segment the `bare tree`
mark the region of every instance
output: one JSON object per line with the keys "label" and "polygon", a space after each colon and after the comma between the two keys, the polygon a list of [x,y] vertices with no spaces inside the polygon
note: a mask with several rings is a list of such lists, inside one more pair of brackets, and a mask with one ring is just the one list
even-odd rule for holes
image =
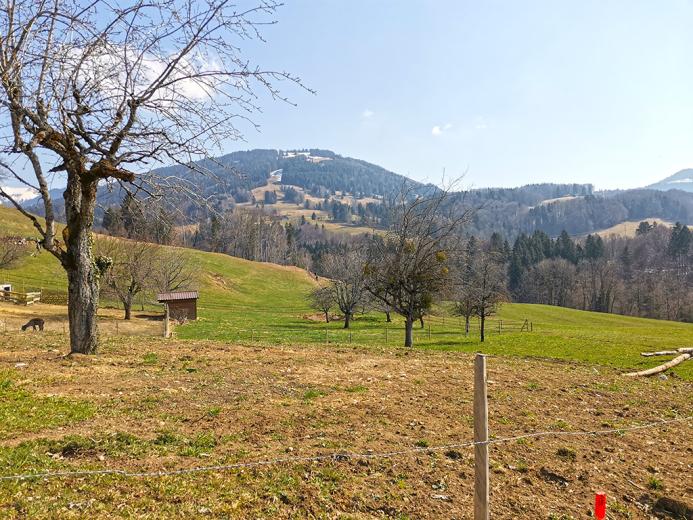
{"label": "bare tree", "polygon": [[391,323],[392,319],[391,317],[392,311],[391,307],[384,303],[382,301],[371,296],[368,303],[368,307],[373,310],[384,313],[386,319],[386,323]]}
{"label": "bare tree", "polygon": [[317,287],[310,292],[308,298],[310,307],[324,314],[326,323],[330,323],[330,312],[335,303],[332,288],[327,286],[325,287]]}
{"label": "bare tree", "polygon": [[460,208],[446,190],[437,190],[432,188],[426,196],[416,196],[408,189],[404,189],[393,203],[389,220],[392,224],[384,236],[373,236],[366,268],[368,290],[375,297],[405,319],[405,347],[413,347],[413,323],[424,315],[438,295],[448,282],[448,258],[457,248],[457,235],[459,228],[468,220],[469,212]]}
{"label": "bare tree", "polygon": [[[149,191],[157,182],[138,172],[157,162],[187,163],[208,154],[209,148],[242,137],[236,122],[247,119],[258,107],[259,89],[273,98],[282,99],[275,85],[278,81],[300,82],[289,74],[252,67],[240,51],[239,42],[260,37],[259,27],[270,22],[277,5],[273,0],[263,0],[243,11],[226,0],[136,0],[124,3],[95,0],[90,2],[58,0],[8,0],[0,6],[0,129],[0,172],[41,193],[45,223],[25,211],[9,193],[0,189],[0,195],[8,200],[33,223],[39,235],[38,243],[60,261],[68,276],[68,307],[71,352],[92,353],[97,349],[97,317],[99,281],[104,266],[92,254],[92,230],[97,191],[101,183],[112,182]],[[67,184],[63,194],[67,226],[61,238],[56,236],[54,203],[49,188],[55,175]],[[36,180],[30,182],[20,171],[26,167]]]}
{"label": "bare tree", "polygon": [[485,342],[485,324],[486,318],[495,314],[500,303],[507,300],[506,276],[503,263],[493,254],[482,250],[476,256],[473,262],[472,277],[469,283],[474,304],[474,310],[480,321],[480,341]]}
{"label": "bare tree", "polygon": [[552,258],[543,260],[527,271],[522,280],[520,289],[523,299],[534,302],[567,307],[573,303],[576,274],[576,268],[574,264],[562,258]]}
{"label": "bare tree", "polygon": [[132,308],[136,296],[152,288],[154,284],[154,277],[158,264],[158,246],[144,242],[127,241],[114,239],[103,239],[97,243],[96,250],[101,256],[111,260],[111,267],[105,271],[103,276],[105,284],[104,289],[113,294],[123,305],[125,320],[130,320]]}
{"label": "bare tree", "polygon": [[449,296],[454,303],[454,314],[465,317],[465,337],[469,334],[471,317],[476,315],[476,293],[474,285],[474,270],[475,262],[479,253],[477,240],[473,235],[468,239],[465,249],[453,258],[452,281],[450,287]]}
{"label": "bare tree", "polygon": [[0,237],[0,269],[6,269],[15,266],[20,259],[28,255],[28,249],[27,245],[23,239],[18,237]]}
{"label": "bare tree", "polygon": [[158,291],[163,292],[176,291],[184,289],[192,289],[196,284],[196,278],[190,264],[188,256],[178,249],[166,249],[160,248],[157,253],[156,264],[152,274],[153,288]]}
{"label": "bare tree", "polygon": [[365,265],[365,258],[360,247],[354,247],[343,253],[329,253],[322,259],[322,268],[331,277],[330,289],[333,301],[344,315],[344,328],[349,328],[352,319],[358,306],[365,303],[366,293],[364,265]]}

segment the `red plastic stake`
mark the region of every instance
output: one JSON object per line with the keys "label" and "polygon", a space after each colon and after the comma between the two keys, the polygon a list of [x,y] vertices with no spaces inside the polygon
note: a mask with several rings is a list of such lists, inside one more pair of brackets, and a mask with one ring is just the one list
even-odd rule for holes
{"label": "red plastic stake", "polygon": [[606,493],[600,492],[595,494],[595,517],[599,520],[603,520],[606,516]]}

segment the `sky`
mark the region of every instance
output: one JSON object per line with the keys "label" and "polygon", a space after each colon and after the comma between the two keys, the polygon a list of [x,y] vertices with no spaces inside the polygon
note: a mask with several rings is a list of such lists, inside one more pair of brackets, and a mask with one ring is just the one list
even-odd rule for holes
{"label": "sky", "polygon": [[297,75],[317,94],[313,95],[287,85],[284,91],[297,106],[263,101],[263,112],[253,117],[260,130],[244,128],[246,142],[228,143],[227,149],[319,147],[363,159],[418,180],[434,182],[463,175],[468,187],[513,186],[538,182],[592,183],[600,189],[642,187],[693,165],[693,9],[693,1],[582,0],[578,2],[534,1],[288,0],[275,16],[279,23],[264,30],[266,44],[241,44],[248,57],[266,68],[282,69]]}
{"label": "sky", "polygon": [[[274,16],[278,23],[263,27],[264,42],[249,40],[236,42],[245,58],[264,70],[283,70],[298,76],[315,95],[288,83],[280,85],[293,104],[258,98],[263,110],[251,117],[260,128],[240,123],[245,141],[224,142],[222,149],[209,149],[210,156],[253,148],[326,148],[340,154],[365,160],[420,181],[438,183],[463,176],[462,188],[509,187],[541,182],[592,183],[599,189],[645,187],[693,164],[693,0],[596,0],[564,1],[504,0],[287,0]],[[239,5],[254,5],[256,0],[239,0]]]}

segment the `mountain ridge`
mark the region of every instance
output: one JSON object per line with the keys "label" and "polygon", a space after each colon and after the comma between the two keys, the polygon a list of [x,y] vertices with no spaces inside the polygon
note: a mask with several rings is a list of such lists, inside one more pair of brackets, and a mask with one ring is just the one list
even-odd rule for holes
{"label": "mountain ridge", "polygon": [[[420,194],[435,188],[360,159],[342,156],[330,150],[314,148],[292,150],[258,149],[232,152],[216,158],[209,158],[196,162],[193,168],[177,165],[154,169],[152,175],[165,179],[181,179],[200,196],[223,211],[237,204],[248,206],[262,206],[287,220],[295,210],[282,213],[289,206],[280,204],[284,199],[283,188],[294,187],[311,199],[303,210],[310,211],[322,200],[329,218],[348,225],[358,223],[357,204],[381,204],[404,188]],[[693,224],[693,193],[678,189],[664,190],[650,187],[630,190],[595,191],[591,184],[534,183],[514,188],[478,188],[460,192],[456,199],[458,204],[477,209],[470,225],[470,232],[484,236],[496,231],[509,237],[540,230],[555,237],[564,229],[575,236],[609,228],[620,223],[656,218],[666,221]],[[98,190],[101,210],[120,203],[124,195],[119,189],[111,190],[104,186]],[[686,184],[690,170],[684,170],[664,180],[676,185]],[[277,196],[262,200],[256,193],[274,183]],[[174,193],[166,202],[179,209],[187,203]],[[39,199],[24,204],[33,211],[42,212]],[[334,210],[334,204],[342,203],[339,218]],[[353,211],[345,213],[343,204],[353,205]],[[62,197],[58,196],[55,204],[59,208]]]}
{"label": "mountain ridge", "polygon": [[693,193],[693,168],[688,168],[679,171],[672,175],[662,180],[647,186],[646,189],[654,189],[662,191],[665,191],[674,189],[683,191]]}

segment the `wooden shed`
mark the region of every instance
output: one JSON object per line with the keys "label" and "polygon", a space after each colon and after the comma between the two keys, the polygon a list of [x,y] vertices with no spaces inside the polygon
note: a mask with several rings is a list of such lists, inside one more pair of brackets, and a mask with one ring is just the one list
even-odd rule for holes
{"label": "wooden shed", "polygon": [[158,302],[168,305],[170,318],[178,321],[193,320],[197,320],[197,301],[199,297],[198,291],[180,291],[178,292],[173,292],[159,293],[157,297]]}

